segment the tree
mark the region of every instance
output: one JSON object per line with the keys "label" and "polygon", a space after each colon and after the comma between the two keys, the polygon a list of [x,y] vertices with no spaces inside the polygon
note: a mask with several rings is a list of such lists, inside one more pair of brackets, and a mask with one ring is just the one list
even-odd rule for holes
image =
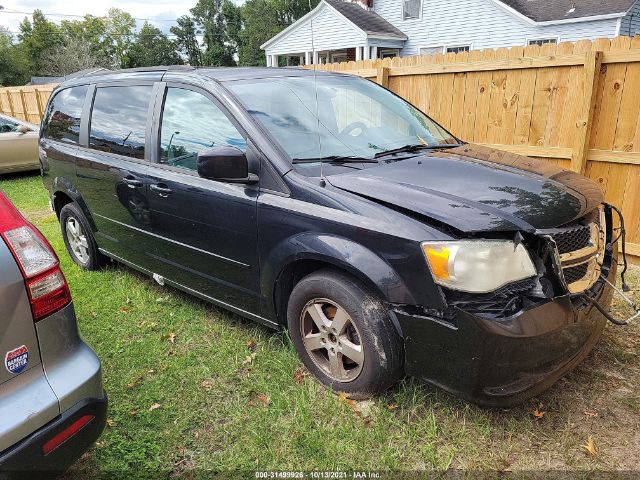
{"label": "tree", "polygon": [[238,48],[239,64],[244,66],[265,65],[266,61],[264,53],[260,48],[261,45],[303,16],[318,4],[318,0],[312,0],[310,5],[308,0],[249,0],[240,8],[243,22],[243,28],[239,35],[239,44]]}
{"label": "tree", "polygon": [[42,58],[44,53],[49,49],[60,46],[63,42],[64,37],[62,31],[59,26],[47,20],[40,10],[35,10],[32,16],[32,22],[26,16],[20,25],[20,31],[18,38],[20,39],[21,45],[29,60],[31,73],[35,75],[40,75],[44,73]]}
{"label": "tree", "polygon": [[240,18],[237,7],[229,0],[198,0],[197,5],[190,10],[194,19],[201,28],[205,49],[202,59],[203,66],[232,66],[236,64],[234,57],[236,52],[237,46],[230,34],[236,33],[239,28]]}
{"label": "tree", "polygon": [[73,42],[86,44],[89,48],[91,55],[103,65],[111,65],[109,58],[113,50],[112,39],[107,37],[107,23],[105,18],[88,15],[82,20],[62,20],[61,26],[65,39],[65,43]]}
{"label": "tree", "polygon": [[197,37],[199,31],[192,17],[186,15],[177,19],[177,25],[170,28],[171,33],[175,35],[176,37],[175,43],[178,51],[188,59],[188,63],[192,66],[202,66],[202,54]]}
{"label": "tree", "polygon": [[43,73],[52,76],[65,76],[82,70],[108,66],[108,59],[98,56],[92,51],[91,44],[79,38],[75,38],[71,37],[66,39],[64,44],[51,48],[43,53],[42,59],[43,67]]}
{"label": "tree", "polygon": [[136,36],[136,39],[129,49],[128,56],[129,62],[128,67],[138,67],[183,64],[182,60],[176,49],[176,44],[171,40],[157,28],[146,22]]}
{"label": "tree", "polygon": [[11,34],[4,27],[0,27],[0,86],[9,85],[17,85],[27,83],[29,79],[30,64],[24,50],[21,45],[15,45]]}
{"label": "tree", "polygon": [[128,50],[134,39],[134,33],[136,25],[135,19],[128,13],[116,8],[110,8],[105,20],[106,24],[106,30],[105,35],[109,42],[108,54],[112,61],[112,67],[117,68],[126,68],[129,63],[128,54]]}

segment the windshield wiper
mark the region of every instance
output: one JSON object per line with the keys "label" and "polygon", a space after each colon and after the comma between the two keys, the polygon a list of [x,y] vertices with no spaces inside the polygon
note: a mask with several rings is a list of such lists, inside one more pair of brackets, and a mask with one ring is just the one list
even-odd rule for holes
{"label": "windshield wiper", "polygon": [[414,144],[406,145],[402,147],[390,150],[377,153],[374,157],[376,159],[387,156],[404,153],[416,153],[422,150],[431,150],[443,148],[452,148],[459,147],[461,144],[450,144],[432,145]]}
{"label": "windshield wiper", "polygon": [[319,163],[323,162],[335,164],[360,163],[379,163],[377,159],[373,158],[373,159],[345,156],[326,156],[328,157],[316,158],[303,158],[293,159],[292,162],[294,164],[298,164]]}

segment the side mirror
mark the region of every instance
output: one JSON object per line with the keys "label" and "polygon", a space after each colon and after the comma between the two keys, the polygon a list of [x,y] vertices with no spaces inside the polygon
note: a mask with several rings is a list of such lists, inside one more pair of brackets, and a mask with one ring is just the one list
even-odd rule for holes
{"label": "side mirror", "polygon": [[32,131],[31,129],[23,125],[19,125],[16,131],[22,135]]}
{"label": "side mirror", "polygon": [[258,177],[254,174],[250,174],[248,170],[248,162],[244,152],[234,147],[226,146],[218,146],[203,150],[198,154],[197,161],[197,170],[200,177],[231,183],[240,183],[251,184],[258,182]]}

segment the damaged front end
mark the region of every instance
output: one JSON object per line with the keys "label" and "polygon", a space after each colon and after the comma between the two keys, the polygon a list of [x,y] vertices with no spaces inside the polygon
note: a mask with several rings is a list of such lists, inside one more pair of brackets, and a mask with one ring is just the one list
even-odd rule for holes
{"label": "damaged front end", "polygon": [[407,374],[419,377],[481,405],[502,407],[514,405],[546,389],[585,358],[599,339],[606,323],[606,318],[593,304],[608,307],[611,302],[617,267],[617,241],[614,237],[612,209],[606,205],[562,228],[516,233],[516,245],[520,242],[526,247],[537,272],[536,276],[510,283],[490,293],[467,293],[440,286],[446,305],[442,311],[421,313],[405,308],[396,308],[395,313],[405,340]]}

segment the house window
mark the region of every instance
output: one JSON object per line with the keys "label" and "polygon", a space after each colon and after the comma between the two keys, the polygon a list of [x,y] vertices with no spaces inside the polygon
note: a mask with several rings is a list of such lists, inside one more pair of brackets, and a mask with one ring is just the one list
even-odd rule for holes
{"label": "house window", "polygon": [[446,53],[454,53],[469,52],[471,48],[470,45],[463,45],[461,46],[457,46],[447,47],[446,49]]}
{"label": "house window", "polygon": [[416,19],[420,18],[422,0],[403,0],[403,20]]}
{"label": "house window", "polygon": [[543,38],[541,39],[531,39],[528,41],[528,45],[531,46],[535,45],[542,46],[546,44],[557,44],[559,39],[555,38]]}
{"label": "house window", "polygon": [[380,57],[381,59],[398,57],[399,55],[399,50],[397,49],[381,49],[380,52]]}
{"label": "house window", "polygon": [[443,54],[444,50],[444,46],[432,46],[428,47],[421,47],[419,51],[420,51],[420,55],[425,56],[438,55]]}

